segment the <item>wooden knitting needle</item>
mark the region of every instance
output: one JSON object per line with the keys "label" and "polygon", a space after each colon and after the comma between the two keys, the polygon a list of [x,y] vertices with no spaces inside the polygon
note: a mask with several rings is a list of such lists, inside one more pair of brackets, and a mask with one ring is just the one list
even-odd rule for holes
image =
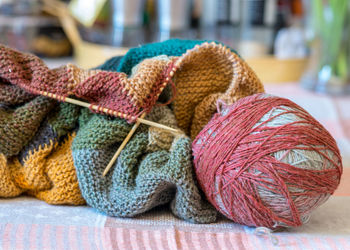
{"label": "wooden knitting needle", "polygon": [[[175,135],[183,134],[183,132],[179,130],[175,129],[172,128],[152,121],[146,120],[141,117],[136,119],[136,122],[138,122],[151,126],[166,130]],[[66,97],[68,98],[64,98],[64,101],[70,103],[80,106],[93,109],[95,110],[99,110],[100,108],[96,105],[92,105],[88,103],[70,98]],[[55,94],[51,94],[50,96],[56,99],[59,99]],[[104,108],[103,107],[102,111],[108,114],[108,109]]]}
{"label": "wooden knitting needle", "polygon": [[[130,131],[127,136],[119,147],[117,151],[114,155],[105,169],[103,173],[103,177],[106,176],[106,175],[110,169],[113,165],[116,160],[128,142],[131,138],[133,134],[134,134],[136,130],[139,126],[140,125],[140,121],[137,121],[133,126],[131,130]],[[146,114],[147,113],[143,113],[141,116],[141,118],[144,118]]]}
{"label": "wooden knitting needle", "polygon": [[[144,119],[146,112],[144,112],[140,117],[136,119],[136,123],[135,123],[125,139],[124,140],[104,170],[103,175],[104,176],[106,175],[126,145],[141,123],[142,123],[155,127],[166,130],[175,135],[183,134],[183,132],[179,130],[157,123],[147,120]],[[65,98],[61,98],[55,94],[50,93],[46,92],[40,92],[40,94],[49,97],[62,101],[80,106],[87,108],[91,108],[95,110],[101,110],[97,105],[92,105],[88,103],[70,98],[66,97]],[[102,109],[102,111],[108,114],[109,109],[103,108]]]}

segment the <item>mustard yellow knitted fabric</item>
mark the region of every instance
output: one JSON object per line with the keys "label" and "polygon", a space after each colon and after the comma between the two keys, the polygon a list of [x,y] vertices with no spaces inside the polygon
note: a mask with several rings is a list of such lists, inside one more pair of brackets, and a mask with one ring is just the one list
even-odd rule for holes
{"label": "mustard yellow knitted fabric", "polygon": [[3,105],[0,108],[0,132],[1,136],[0,145],[0,197],[14,197],[24,193],[34,196],[51,204],[66,204],[79,205],[85,203],[80,191],[72,156],[71,145],[75,136],[74,130],[76,126],[80,111],[80,108],[73,105],[64,103],[60,104],[53,100],[40,96],[31,95],[15,86],[0,81],[0,101]]}
{"label": "mustard yellow knitted fabric", "polygon": [[70,148],[75,135],[69,135],[62,143],[51,143],[32,152],[24,160],[22,165],[17,158],[8,161],[3,154],[0,154],[0,197],[15,197],[22,193],[27,193],[47,202],[51,204],[70,204],[75,205],[84,204],[85,202],[81,195],[75,171],[71,150]]}
{"label": "mustard yellow knitted fabric", "polygon": [[231,104],[241,98],[264,91],[263,85],[254,72],[238,55],[223,45],[212,42],[213,43],[204,43],[196,46],[177,59],[175,65],[177,69],[173,77],[177,92],[173,107],[178,125],[193,139],[209,121],[214,113],[217,111],[217,100],[223,100],[226,104]]}

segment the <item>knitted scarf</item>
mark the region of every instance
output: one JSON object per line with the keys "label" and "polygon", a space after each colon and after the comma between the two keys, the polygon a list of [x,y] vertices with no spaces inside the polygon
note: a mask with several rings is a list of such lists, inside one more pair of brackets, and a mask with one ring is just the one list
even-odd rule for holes
{"label": "knitted scarf", "polygon": [[[48,69],[40,59],[32,55],[24,54],[0,45],[0,197],[12,197],[25,192],[53,204],[81,204],[85,202],[110,216],[133,216],[148,210],[156,206],[170,202],[173,213],[183,219],[193,222],[206,223],[215,221],[216,211],[202,199],[196,184],[191,162],[190,139],[186,136],[175,138],[166,132],[150,127],[141,126],[124,149],[109,174],[103,179],[102,171],[131,128],[128,122],[132,122],[143,112],[149,112],[148,119],[176,128],[178,126],[190,136],[195,136],[216,111],[216,101],[220,99],[231,103],[244,96],[263,91],[262,85],[255,75],[242,59],[229,49],[220,44],[175,40],[162,43],[148,45],[130,50],[124,57],[111,59],[108,63],[95,70],[82,70],[70,64],[54,70]],[[157,99],[171,79],[176,86],[176,95],[172,105],[172,109],[155,106]],[[42,96],[46,96],[63,101],[69,96],[75,96],[98,106],[98,109],[81,109],[70,104],[57,102]],[[111,115],[119,118],[92,113],[91,111]],[[116,68],[125,72],[113,72]],[[112,60],[119,63],[111,64]],[[165,56],[154,57],[161,54]]]}

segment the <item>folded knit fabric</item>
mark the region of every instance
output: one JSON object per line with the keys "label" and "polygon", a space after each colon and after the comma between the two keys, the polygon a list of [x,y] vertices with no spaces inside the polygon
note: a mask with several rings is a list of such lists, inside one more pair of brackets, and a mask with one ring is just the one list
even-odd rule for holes
{"label": "folded knit fabric", "polygon": [[146,44],[135,48],[131,48],[123,57],[118,56],[114,57],[108,60],[97,68],[103,70],[119,72],[123,72],[130,75],[132,68],[134,67],[145,59],[155,57],[160,55],[175,56],[182,56],[187,50],[192,49],[195,45],[199,45],[208,41],[203,40],[187,40],[176,39],[172,39],[162,42]]}
{"label": "folded knit fabric", "polygon": [[77,205],[85,203],[80,191],[75,170],[70,146],[73,140],[74,135],[71,130],[75,127],[79,112],[79,108],[69,104],[60,104],[58,107],[56,101],[40,96],[36,97],[22,90],[17,87],[0,81],[0,185],[0,197],[13,197],[25,193],[32,195],[49,203],[54,204],[72,204]]}
{"label": "folded knit fabric", "polygon": [[[239,56],[221,44],[206,42],[194,45],[198,42],[183,41],[191,48],[180,56],[172,56],[177,53],[153,57],[158,54],[150,51],[151,58],[144,59],[132,69],[128,73],[112,72],[105,68],[101,70],[83,70],[71,65],[52,70],[48,69],[41,60],[34,56],[25,54],[0,46],[0,80],[5,89],[0,107],[2,111],[0,127],[3,134],[7,134],[9,128],[21,131],[26,124],[16,122],[18,111],[27,119],[32,129],[21,133],[20,140],[16,140],[17,132],[11,132],[14,137],[1,140],[2,163],[5,168],[5,181],[14,177],[15,181],[7,185],[14,189],[14,195],[26,192],[52,203],[63,203],[78,204],[78,196],[74,199],[63,197],[52,199],[38,193],[52,190],[56,183],[65,183],[56,180],[48,173],[54,164],[60,170],[64,165],[75,166],[82,195],[88,204],[107,214],[115,216],[133,216],[170,201],[173,213],[179,217],[189,221],[202,223],[213,222],[217,216],[213,208],[203,201],[196,185],[191,162],[190,139],[186,136],[174,138],[166,132],[141,126],[122,152],[115,165],[106,178],[101,177],[103,170],[132,126],[123,119],[109,117],[91,113],[86,109],[82,109],[80,113],[61,125],[53,125],[52,118],[45,118],[46,114],[57,117],[57,104],[43,97],[36,97],[31,94],[40,94],[64,101],[67,96],[75,96],[98,106],[98,110],[91,110],[125,118],[129,122],[134,121],[141,113],[153,109],[147,118],[186,131],[187,135],[195,136],[211,117],[216,110],[217,100],[221,99],[230,104],[247,95],[264,91],[261,83],[253,72]],[[177,93],[173,103],[174,115],[165,107],[154,106],[160,94],[171,79],[175,84]],[[71,187],[77,188],[75,173],[69,172]],[[48,154],[40,153],[41,158],[35,158],[30,165],[31,156],[48,148]],[[120,59],[120,66],[122,70],[124,65],[132,65],[134,61]],[[8,101],[11,91],[22,98],[13,98],[13,105]],[[52,134],[45,145],[41,143],[49,130]],[[143,52],[145,56],[153,45],[149,45]],[[25,168],[19,174],[12,170],[17,168]],[[44,167],[37,167],[38,162],[46,162]],[[38,176],[40,181],[33,180],[33,176]],[[177,51],[183,50],[183,44]],[[75,123],[79,120],[79,126]]]}
{"label": "folded knit fabric", "polygon": [[[99,115],[93,115],[89,118],[87,113],[80,122],[80,128],[74,141],[72,147],[74,161],[77,171],[81,191],[88,204],[102,212],[112,216],[125,217],[131,217],[144,212],[156,206],[170,202],[172,212],[181,219],[197,223],[207,223],[216,221],[216,211],[207,202],[203,201],[195,182],[194,174],[191,157],[191,140],[187,137],[175,138],[166,132],[144,126],[140,126],[136,133],[128,143],[122,152],[113,168],[106,177],[102,177],[103,170],[131,128],[123,119],[112,119]],[[154,107],[146,118],[176,128],[176,119],[168,107]]]}

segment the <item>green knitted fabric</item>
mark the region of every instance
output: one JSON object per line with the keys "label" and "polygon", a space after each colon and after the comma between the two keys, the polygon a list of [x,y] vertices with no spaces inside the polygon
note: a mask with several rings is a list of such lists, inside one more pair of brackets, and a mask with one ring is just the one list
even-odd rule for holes
{"label": "green knitted fabric", "polygon": [[3,100],[0,95],[0,104],[6,98],[7,106],[0,106],[0,153],[4,154],[7,157],[11,157],[19,154],[19,153],[25,145],[29,143],[36,133],[41,123],[44,119],[48,112],[54,108],[54,104],[56,101],[43,97],[35,97],[27,102],[19,106],[11,106],[14,104],[20,103],[16,95],[14,97],[12,102],[6,96]]}
{"label": "green knitted fabric", "polygon": [[[208,223],[216,221],[216,212],[207,202],[203,200],[196,185],[194,175],[191,157],[191,142],[188,137],[172,138],[168,147],[164,145],[164,141],[158,137],[151,135],[152,128],[141,125],[135,134],[124,149],[108,175],[103,178],[102,174],[104,169],[115,152],[130,130],[130,125],[121,119],[109,119],[108,117],[95,114],[91,116],[84,114],[84,118],[80,120],[80,128],[74,141],[72,147],[74,161],[82,194],[88,204],[102,212],[112,216],[129,217],[142,213],[156,206],[170,202],[172,212],[177,216],[185,220],[197,223]],[[174,125],[175,118],[167,107],[155,107],[146,119],[160,122],[156,118],[161,118],[163,122],[168,121]],[[150,145],[158,138],[159,146]],[[152,143],[149,138],[153,138]]]}
{"label": "green knitted fabric", "polygon": [[82,109],[78,106],[67,103],[60,103],[48,118],[48,123],[52,128],[52,129],[58,136],[59,137],[63,136],[67,134],[74,129],[75,129],[78,123],[78,118],[80,114],[80,109]]}
{"label": "green knitted fabric", "polygon": [[77,127],[80,108],[74,105],[63,103],[59,104],[57,101],[44,97],[31,95],[22,90],[18,87],[0,81],[0,193],[0,197],[14,197],[24,193],[30,194],[51,204],[64,204],[81,205],[85,203],[79,188],[70,148],[73,132]]}
{"label": "green knitted fabric", "polygon": [[[39,127],[46,121],[50,125],[58,137],[65,135],[74,128],[79,112],[80,108],[70,104],[63,103],[58,105],[56,101],[46,97],[32,95],[15,86],[0,82],[0,111],[0,153],[4,154],[6,157],[10,157],[18,155],[24,147],[31,141],[38,131]],[[48,117],[48,121],[44,118]]]}
{"label": "green knitted fabric", "polygon": [[[167,150],[160,150],[153,152],[149,152],[152,137],[145,127],[141,126],[122,152],[112,170],[105,179],[99,178],[114,153],[131,128],[125,121],[118,119],[109,119],[103,116],[93,115],[88,118],[86,113],[81,120],[79,131],[72,147],[74,160],[77,171],[79,183],[82,193],[88,204],[109,215],[115,216],[128,217],[144,212],[155,206],[171,202],[171,208],[174,214],[183,219],[198,223],[207,223],[216,221],[216,212],[207,202],[203,200],[196,185],[191,158],[191,143],[189,137],[171,141],[171,147]],[[197,41],[173,39],[164,42],[147,44],[137,48],[130,49],[124,57],[113,57],[98,68],[103,70],[123,72],[130,74],[133,67],[144,59],[161,55],[174,56],[180,56],[188,50],[205,41]],[[169,113],[159,108],[154,108],[148,119],[152,118],[158,122],[169,121]]]}

